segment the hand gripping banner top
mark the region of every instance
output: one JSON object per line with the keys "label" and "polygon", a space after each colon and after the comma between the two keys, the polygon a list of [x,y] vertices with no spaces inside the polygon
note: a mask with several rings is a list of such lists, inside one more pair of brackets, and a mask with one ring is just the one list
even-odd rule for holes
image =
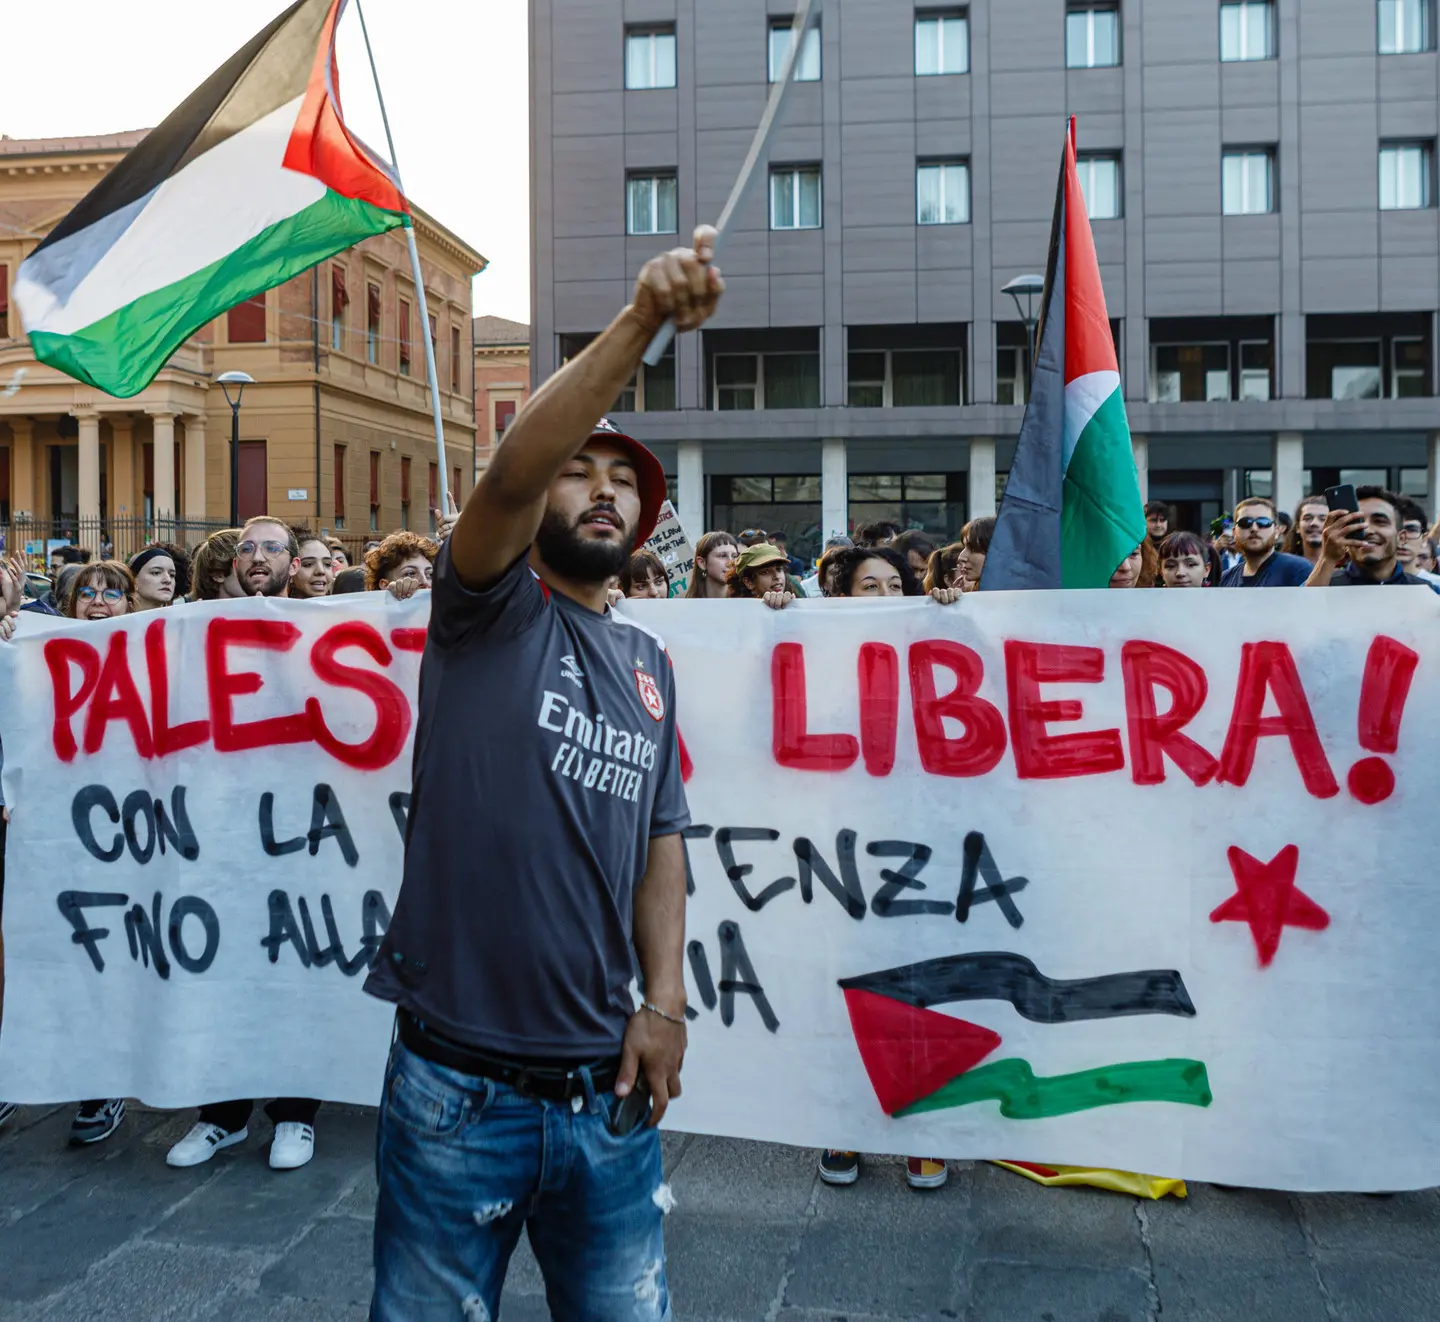
{"label": "hand gripping banner top", "polygon": [[[666,639],[673,660],[690,809],[686,969],[691,1019],[684,1092],[666,1122],[690,1130],[807,1145],[1113,1167],[1286,1189],[1399,1189],[1440,1184],[1440,1092],[1437,839],[1426,770],[1440,735],[1436,598],[1420,589],[1378,593],[983,593],[947,607],[915,600],[805,602],[776,613],[754,602],[630,602],[619,608]],[[219,601],[84,625],[25,615],[15,641],[0,648],[5,797],[12,810],[4,917],[8,983],[0,1050],[0,1096],[33,1103],[120,1094],[175,1107],[239,1096],[302,1095],[366,1104],[377,1101],[393,1011],[359,989],[395,905],[410,798],[410,742],[428,603],[370,593],[315,602]],[[604,779],[606,759],[578,718],[564,773]],[[552,691],[584,714],[584,680],[558,673],[494,698]],[[566,739],[544,695],[535,712],[537,741]]]}

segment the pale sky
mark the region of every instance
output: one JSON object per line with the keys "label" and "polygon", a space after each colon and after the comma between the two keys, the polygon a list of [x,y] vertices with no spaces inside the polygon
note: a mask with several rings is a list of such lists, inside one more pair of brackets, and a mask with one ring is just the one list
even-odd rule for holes
{"label": "pale sky", "polygon": [[[487,257],[491,266],[475,280],[474,311],[529,321],[528,150],[528,44],[526,0],[365,0],[365,9],[406,194]],[[49,3],[5,6],[6,60],[0,95],[0,132],[16,138],[89,135],[155,126],[210,74],[288,4],[286,0],[53,0]],[[347,124],[383,156],[385,140],[353,0],[340,24],[339,67]]]}

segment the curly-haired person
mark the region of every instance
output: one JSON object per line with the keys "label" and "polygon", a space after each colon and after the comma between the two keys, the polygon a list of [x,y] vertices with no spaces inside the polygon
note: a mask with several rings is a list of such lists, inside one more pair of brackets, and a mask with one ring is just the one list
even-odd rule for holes
{"label": "curly-haired person", "polygon": [[366,588],[370,591],[387,589],[399,600],[404,600],[418,591],[428,590],[432,587],[433,565],[440,548],[435,541],[410,531],[399,531],[389,535],[365,554]]}

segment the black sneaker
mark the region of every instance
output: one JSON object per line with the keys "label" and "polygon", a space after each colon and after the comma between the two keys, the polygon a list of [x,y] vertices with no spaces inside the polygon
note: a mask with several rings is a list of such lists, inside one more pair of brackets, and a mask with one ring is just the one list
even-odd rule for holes
{"label": "black sneaker", "polygon": [[18,1104],[0,1101],[0,1125],[2,1125],[12,1117],[19,1109]]}
{"label": "black sneaker", "polygon": [[72,1146],[90,1145],[105,1140],[115,1132],[123,1121],[125,1110],[125,1099],[101,1099],[82,1102],[72,1123],[69,1140]]}
{"label": "black sneaker", "polygon": [[857,1152],[838,1150],[825,1150],[819,1162],[819,1173],[823,1182],[831,1185],[842,1186],[854,1184],[858,1180],[859,1170],[859,1156]]}

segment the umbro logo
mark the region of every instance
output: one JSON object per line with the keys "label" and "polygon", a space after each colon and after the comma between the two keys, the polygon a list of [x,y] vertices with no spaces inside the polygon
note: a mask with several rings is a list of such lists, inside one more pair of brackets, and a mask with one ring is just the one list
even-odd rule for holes
{"label": "umbro logo", "polygon": [[573,655],[566,655],[561,657],[561,677],[571,681],[578,687],[583,688],[584,673],[579,666]]}

